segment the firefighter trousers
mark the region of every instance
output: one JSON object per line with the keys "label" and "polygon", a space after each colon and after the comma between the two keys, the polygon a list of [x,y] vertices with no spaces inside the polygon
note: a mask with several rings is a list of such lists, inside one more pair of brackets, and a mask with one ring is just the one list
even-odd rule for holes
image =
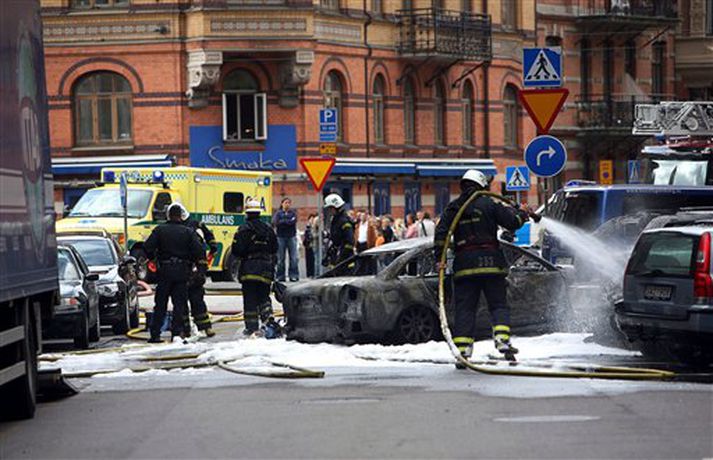
{"label": "firefighter trousers", "polygon": [[453,340],[463,354],[469,356],[476,333],[476,318],[480,296],[482,292],[487,302],[492,324],[494,330],[505,329],[509,332],[510,318],[510,311],[506,299],[506,278],[502,275],[480,275],[460,278],[454,281],[455,320],[452,330]]}
{"label": "firefighter trousers", "polygon": [[[199,331],[210,329],[212,327],[207,308],[204,298],[205,294],[205,290],[203,284],[194,284],[189,282],[188,287],[188,297],[190,305],[190,309],[191,315]],[[187,327],[189,323],[187,315],[185,319]]]}
{"label": "firefighter trousers", "polygon": [[245,329],[251,332],[257,331],[259,327],[259,321],[265,322],[273,314],[270,296],[270,289],[271,285],[261,281],[247,280],[242,282],[242,287],[244,306]]}

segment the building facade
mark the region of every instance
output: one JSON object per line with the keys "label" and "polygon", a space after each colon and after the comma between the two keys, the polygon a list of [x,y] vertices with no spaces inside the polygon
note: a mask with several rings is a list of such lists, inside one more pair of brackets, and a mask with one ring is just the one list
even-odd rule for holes
{"label": "building facade", "polygon": [[502,187],[505,164],[522,164],[522,148],[534,135],[534,125],[524,117],[516,95],[521,82],[521,48],[535,44],[535,0],[42,0],[52,148],[58,188],[56,202],[71,204],[98,175],[100,164],[163,164],[167,162],[213,168],[262,169],[273,171],[275,202],[288,195],[304,216],[316,208],[317,195],[299,168],[298,157],[320,155],[318,118],[320,108],[337,108],[338,118],[337,162],[324,193],[338,190],[353,207],[396,216],[422,208],[438,214],[457,190],[457,177],[470,166],[494,175]]}
{"label": "building facade", "polygon": [[675,54],[676,58],[675,68],[678,76],[678,95],[680,99],[690,100],[713,101],[713,0],[685,0],[679,2],[680,17],[681,21],[676,38]]}
{"label": "building facade", "polygon": [[675,98],[676,87],[675,62],[677,52],[675,34],[678,26],[677,5],[681,3],[673,0],[537,0],[537,35],[539,45],[561,45],[563,49],[564,83],[571,93],[551,132],[564,141],[569,153],[569,161],[565,172],[554,186],[561,185],[562,180],[583,178],[601,182],[607,178],[601,161],[613,161],[613,182],[627,183],[627,160],[635,159],[647,138],[630,134],[636,103],[651,103]]}

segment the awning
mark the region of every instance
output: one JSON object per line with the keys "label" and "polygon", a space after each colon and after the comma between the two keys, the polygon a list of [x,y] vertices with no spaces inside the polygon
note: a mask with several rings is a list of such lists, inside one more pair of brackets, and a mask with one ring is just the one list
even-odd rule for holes
{"label": "awning", "polygon": [[455,159],[451,160],[441,159],[386,159],[364,158],[338,158],[332,174],[355,175],[417,175],[423,177],[457,177],[463,175],[468,169],[476,169],[487,175],[496,176],[497,170],[493,161],[489,159]]}
{"label": "awning", "polygon": [[99,174],[101,169],[107,167],[129,168],[148,167],[168,167],[175,166],[175,158],[171,155],[120,155],[116,156],[101,156],[62,158],[52,158],[52,172],[56,175],[72,175],[95,174]]}

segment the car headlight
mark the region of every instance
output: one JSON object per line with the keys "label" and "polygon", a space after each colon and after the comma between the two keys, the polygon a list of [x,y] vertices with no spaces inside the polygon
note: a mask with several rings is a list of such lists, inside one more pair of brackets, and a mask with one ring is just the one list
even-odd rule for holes
{"label": "car headlight", "polygon": [[115,296],[118,292],[119,289],[116,283],[108,283],[110,284],[105,284],[97,286],[97,290],[99,294],[103,296],[110,297]]}

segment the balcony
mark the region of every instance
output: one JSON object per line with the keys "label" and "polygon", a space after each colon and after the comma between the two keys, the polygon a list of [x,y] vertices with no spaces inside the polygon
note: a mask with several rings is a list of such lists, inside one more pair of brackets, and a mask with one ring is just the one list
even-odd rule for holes
{"label": "balcony", "polygon": [[489,15],[476,14],[433,8],[401,10],[397,13],[399,17],[399,38],[398,49],[401,55],[409,57],[419,57],[453,59],[475,61],[489,61],[492,57],[491,34],[491,21]]}
{"label": "balcony", "polygon": [[577,24],[584,32],[597,32],[602,33],[623,31],[637,33],[651,27],[675,25],[678,20],[675,0],[579,0]]}
{"label": "balcony", "polygon": [[630,95],[614,95],[610,96],[598,95],[593,95],[588,98],[575,101],[577,113],[578,136],[599,136],[603,135],[616,136],[626,136],[631,135],[635,114],[635,104],[653,103],[671,99],[671,95],[649,95],[645,97]]}

